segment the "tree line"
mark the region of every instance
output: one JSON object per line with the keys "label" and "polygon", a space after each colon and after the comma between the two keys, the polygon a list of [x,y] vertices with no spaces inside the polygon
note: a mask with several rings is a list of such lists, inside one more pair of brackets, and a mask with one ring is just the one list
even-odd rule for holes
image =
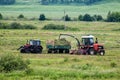
{"label": "tree line", "polygon": [[42,5],[55,4],[70,4],[75,3],[79,4],[83,3],[87,5],[94,4],[92,3],[98,2],[103,0],[40,0],[40,2]]}
{"label": "tree line", "polygon": [[13,4],[17,1],[15,0],[0,0],[0,5],[8,5]]}
{"label": "tree line", "polygon": [[[120,22],[120,12],[111,12],[109,11],[107,15],[107,18],[105,19],[100,15],[96,15],[96,14],[92,16],[89,14],[79,15],[77,19],[77,20],[82,21],[100,21],[113,22]],[[73,20],[72,20],[70,16],[67,14],[61,18],[65,21],[75,21]],[[46,18],[44,14],[40,14],[39,19],[39,20],[43,21],[47,19]]]}
{"label": "tree line", "polygon": [[[120,12],[113,12],[109,11],[107,15],[107,18],[105,19],[100,15],[96,15],[96,14],[92,16],[89,14],[80,15],[76,18],[74,19],[72,18],[67,14],[61,18],[62,20],[67,21],[77,21],[75,20],[84,21],[100,21],[113,22],[120,22]],[[52,20],[47,18],[46,18],[45,14],[40,14],[39,18],[37,18],[41,21],[48,20]],[[17,18],[21,20],[22,20],[26,19],[24,15],[22,14],[20,14]],[[4,19],[3,15],[0,13],[0,20]],[[36,19],[32,19],[30,20],[34,20]]]}

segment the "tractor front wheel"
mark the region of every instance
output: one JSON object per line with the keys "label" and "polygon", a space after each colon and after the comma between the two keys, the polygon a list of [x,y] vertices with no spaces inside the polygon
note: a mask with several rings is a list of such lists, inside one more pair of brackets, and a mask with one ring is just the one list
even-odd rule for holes
{"label": "tractor front wheel", "polygon": [[20,53],[25,53],[25,51],[26,50],[22,49],[21,48]]}
{"label": "tractor front wheel", "polygon": [[105,51],[100,51],[99,55],[103,56],[105,53]]}

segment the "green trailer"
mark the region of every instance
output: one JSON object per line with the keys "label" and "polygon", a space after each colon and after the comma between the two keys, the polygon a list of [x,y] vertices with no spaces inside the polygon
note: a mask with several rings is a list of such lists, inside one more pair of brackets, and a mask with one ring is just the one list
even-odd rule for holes
{"label": "green trailer", "polygon": [[69,52],[71,48],[70,41],[69,43],[66,39],[62,38],[63,39],[59,39],[51,40],[47,41],[47,43],[46,47],[48,51],[48,53],[69,53]]}

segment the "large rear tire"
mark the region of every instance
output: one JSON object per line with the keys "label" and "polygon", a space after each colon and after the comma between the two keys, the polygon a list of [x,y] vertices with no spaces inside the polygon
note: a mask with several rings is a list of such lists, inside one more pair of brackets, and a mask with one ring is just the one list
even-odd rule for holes
{"label": "large rear tire", "polygon": [[31,53],[29,49],[25,49],[25,53]]}
{"label": "large rear tire", "polygon": [[90,49],[89,52],[90,55],[94,55],[95,53],[94,49]]}
{"label": "large rear tire", "polygon": [[42,53],[42,49],[37,49],[36,48],[35,53]]}

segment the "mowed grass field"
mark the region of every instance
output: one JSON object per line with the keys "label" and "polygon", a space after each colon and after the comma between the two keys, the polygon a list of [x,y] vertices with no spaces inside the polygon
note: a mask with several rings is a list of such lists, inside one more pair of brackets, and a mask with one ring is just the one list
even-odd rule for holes
{"label": "mowed grass field", "polygon": [[[29,59],[31,63],[29,66],[33,69],[33,71],[29,73],[27,75],[25,71],[16,71],[9,73],[0,73],[0,80],[119,80],[120,76],[120,23],[95,22],[88,22],[72,21],[68,22],[58,21],[40,21],[36,20],[32,21],[22,20],[17,20],[18,15],[23,14],[26,18],[30,19],[34,18],[38,18],[41,13],[45,14],[46,18],[61,19],[64,15],[64,10],[70,17],[75,18],[79,17],[78,16],[78,15],[87,13],[92,15],[97,14],[101,14],[105,19],[107,14],[110,11],[120,11],[120,7],[119,5],[120,3],[115,1],[110,3],[104,2],[106,3],[99,3],[99,5],[96,4],[87,6],[83,5],[67,5],[69,6],[63,5],[40,5],[37,0],[17,0],[17,4],[13,5],[0,6],[0,12],[6,20],[0,20],[0,22],[7,23],[17,22],[23,24],[29,24],[33,25],[37,27],[37,29],[33,30],[16,30],[0,29],[0,55],[3,54],[10,54],[19,55],[23,57],[25,59]],[[80,55],[58,54],[47,54],[46,43],[47,40],[50,40],[57,39],[60,33],[71,34],[75,36],[81,41],[81,36],[89,34],[93,35],[98,38],[99,42],[105,46],[106,53],[104,56],[94,55],[93,56],[89,55]],[[28,39],[39,39],[42,41],[42,45],[44,49],[42,54],[22,54],[17,50],[20,46],[25,44]],[[65,25],[71,28],[75,28],[75,30],[46,30],[42,30],[42,27],[47,24],[52,24]],[[73,49],[77,49],[76,45],[76,41],[72,38],[68,37],[65,38],[71,42],[72,48]]]}
{"label": "mowed grass field", "polygon": [[[16,71],[9,73],[0,73],[0,80],[119,80],[120,76],[120,27],[120,23],[116,23],[96,22],[88,22],[72,21],[68,22],[58,21],[19,21],[19,20],[15,22],[18,22],[22,24],[31,24],[37,27],[37,29],[33,30],[9,30],[1,29],[0,32],[0,54],[10,54],[19,55],[23,56],[24,59],[29,59],[31,63],[30,66],[33,70],[30,74],[27,74],[23,71]],[[80,41],[82,35],[90,34],[93,35],[98,38],[99,42],[105,46],[106,53],[104,56],[94,55],[93,56],[89,55],[79,55],[59,54],[47,54],[46,47],[46,41],[49,40],[57,39],[60,33],[70,34],[75,35]],[[44,49],[42,54],[22,54],[16,49],[20,46],[25,44],[27,39],[28,40],[30,39],[39,39],[43,42],[42,43]],[[77,30],[73,30],[68,31],[62,30],[42,30],[42,27],[47,24],[52,24],[50,23],[59,24],[64,24],[69,27],[73,28],[77,28]],[[72,49],[75,49],[76,43],[74,39],[66,37],[71,43],[72,47]],[[10,23],[15,21],[9,20],[2,20],[1,22]]]}

